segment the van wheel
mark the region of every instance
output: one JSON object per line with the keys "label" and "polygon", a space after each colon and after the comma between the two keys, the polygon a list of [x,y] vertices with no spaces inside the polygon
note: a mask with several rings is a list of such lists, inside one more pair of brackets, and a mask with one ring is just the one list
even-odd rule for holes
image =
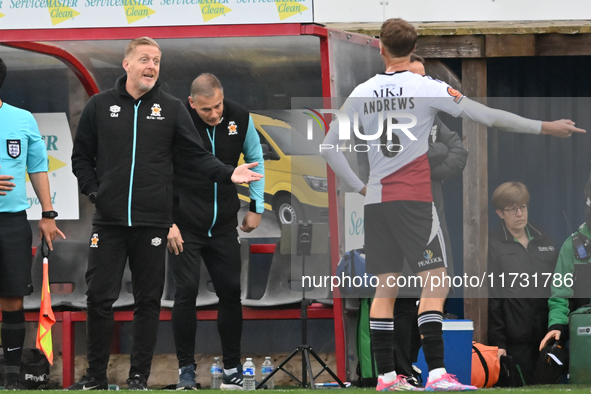
{"label": "van wheel", "polygon": [[301,205],[296,198],[288,194],[289,195],[284,195],[278,198],[277,202],[275,204],[274,210],[276,214],[277,220],[279,224],[292,224],[296,223],[300,220],[303,221],[305,220],[303,212]]}

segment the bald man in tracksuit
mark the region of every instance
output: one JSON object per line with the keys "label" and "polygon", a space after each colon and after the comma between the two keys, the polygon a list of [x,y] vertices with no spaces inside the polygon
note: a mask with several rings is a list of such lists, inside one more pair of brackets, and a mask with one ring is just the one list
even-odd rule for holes
{"label": "bald man in tracksuit", "polygon": [[[174,273],[176,289],[172,318],[173,330],[179,363],[180,373],[177,389],[196,389],[194,356],[196,324],[195,305],[198,292],[200,272],[200,261],[202,257],[211,276],[214,288],[219,299],[217,326],[221,341],[224,367],[222,390],[242,390],[242,368],[240,364],[241,350],[242,316],[240,280],[241,269],[240,246],[237,230],[237,214],[240,207],[236,186],[214,183],[202,176],[191,171],[182,155],[177,155],[179,165],[175,166],[173,218],[175,223],[168,236],[169,262]],[[242,152],[246,163],[260,163],[252,170],[261,174],[264,170],[263,156],[259,138],[248,111],[239,105],[224,98],[222,85],[213,74],[202,74],[193,82],[187,107],[206,149],[210,151],[225,164],[236,165]],[[264,179],[250,184],[250,206],[241,226],[242,231],[249,232],[258,227],[263,210]]]}

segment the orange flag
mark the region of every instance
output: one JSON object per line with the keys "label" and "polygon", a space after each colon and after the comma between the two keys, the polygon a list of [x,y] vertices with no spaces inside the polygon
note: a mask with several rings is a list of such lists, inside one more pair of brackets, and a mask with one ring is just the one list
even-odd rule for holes
{"label": "orange flag", "polygon": [[41,303],[40,310],[38,330],[36,342],[36,347],[44,352],[50,364],[53,364],[53,351],[51,329],[56,320],[51,305],[51,300],[48,275],[48,257],[43,257],[43,279]]}

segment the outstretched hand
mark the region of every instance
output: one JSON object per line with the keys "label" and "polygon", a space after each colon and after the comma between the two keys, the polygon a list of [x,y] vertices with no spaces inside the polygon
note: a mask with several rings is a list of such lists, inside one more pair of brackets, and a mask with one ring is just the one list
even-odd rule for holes
{"label": "outstretched hand", "polygon": [[541,134],[545,134],[555,136],[561,138],[566,138],[570,137],[574,133],[583,133],[587,132],[583,129],[578,128],[574,126],[576,124],[571,120],[566,119],[563,119],[550,122],[542,122],[542,129]]}
{"label": "outstretched hand", "polygon": [[246,163],[236,167],[231,177],[231,179],[234,184],[241,184],[245,183],[247,184],[254,181],[257,181],[263,178],[263,175],[249,169],[255,167],[259,164],[256,162],[251,163]]}

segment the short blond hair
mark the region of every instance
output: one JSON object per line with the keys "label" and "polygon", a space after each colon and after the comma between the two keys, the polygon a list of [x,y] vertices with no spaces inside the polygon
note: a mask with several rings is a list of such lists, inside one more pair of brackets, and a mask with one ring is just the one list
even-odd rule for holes
{"label": "short blond hair", "polygon": [[497,187],[492,196],[491,201],[495,209],[502,210],[507,207],[528,204],[530,200],[530,195],[527,186],[520,182],[506,182]]}
{"label": "short blond hair", "polygon": [[153,46],[159,49],[160,51],[160,48],[157,42],[153,39],[149,37],[142,37],[134,39],[133,40],[129,42],[125,50],[124,54],[124,58],[128,58],[128,57],[138,46],[143,45]]}

